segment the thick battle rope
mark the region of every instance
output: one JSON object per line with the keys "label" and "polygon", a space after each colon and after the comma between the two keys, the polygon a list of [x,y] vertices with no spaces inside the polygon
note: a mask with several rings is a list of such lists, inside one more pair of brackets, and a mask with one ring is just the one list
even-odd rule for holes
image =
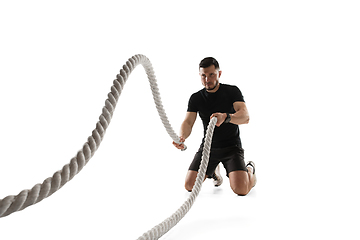
{"label": "thick battle rope", "polygon": [[[78,174],[91,158],[99,147],[104,137],[106,130],[109,125],[119,97],[130,74],[135,69],[137,65],[142,64],[147,74],[158,113],[166,130],[175,143],[180,143],[180,138],[176,135],[169,122],[163,107],[155,75],[151,63],[147,57],[143,55],[135,55],[128,60],[114,80],[113,85],[103,108],[95,129],[92,131],[92,135],[88,137],[88,140],[78,152],[75,157],[71,159],[70,163],[65,165],[62,169],[54,173],[52,177],[45,179],[43,183],[35,185],[31,190],[23,190],[16,196],[10,195],[0,200],[0,218],[22,210],[41,201],[56,192],[77,174]],[[142,235],[138,240],[144,240],[157,239],[161,237],[180,221],[190,209],[201,188],[202,183],[204,179],[209,157],[211,141],[213,132],[217,119],[213,118],[210,122],[207,130],[202,160],[197,178],[191,194],[186,202],[172,215],[161,223]]]}
{"label": "thick battle rope", "polygon": [[210,153],[211,141],[214,129],[217,121],[216,117],[211,119],[206,132],[205,141],[202,158],[197,177],[191,193],[189,197],[177,211],[168,218],[161,223],[157,225],[137,239],[138,240],[156,240],[162,236],[166,233],[180,221],[190,209],[192,206],[201,189],[202,184],[205,177],[206,172]]}

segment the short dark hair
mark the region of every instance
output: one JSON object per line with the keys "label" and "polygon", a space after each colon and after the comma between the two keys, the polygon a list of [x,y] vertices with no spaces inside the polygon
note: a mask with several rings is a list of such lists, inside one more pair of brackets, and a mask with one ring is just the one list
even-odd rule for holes
{"label": "short dark hair", "polygon": [[211,57],[207,57],[205,58],[200,62],[199,67],[200,68],[206,68],[212,66],[210,65],[214,65],[216,70],[220,69],[218,61],[215,58]]}

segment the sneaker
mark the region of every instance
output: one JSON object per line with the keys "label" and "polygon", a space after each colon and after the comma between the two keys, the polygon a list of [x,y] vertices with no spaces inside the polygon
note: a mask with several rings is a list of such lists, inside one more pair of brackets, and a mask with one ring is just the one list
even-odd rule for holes
{"label": "sneaker", "polygon": [[248,161],[248,164],[247,162],[246,167],[251,166],[253,170],[253,174],[255,174],[255,163],[252,161]]}
{"label": "sneaker", "polygon": [[212,177],[213,179],[213,183],[215,187],[218,187],[223,183],[223,179],[221,175],[220,174],[220,166],[219,164],[216,168],[214,173]]}
{"label": "sneaker", "polygon": [[257,178],[255,172],[255,163],[251,161],[249,161],[246,165],[246,167],[251,166],[253,170],[254,181],[254,185],[253,188],[255,186],[257,182]]}

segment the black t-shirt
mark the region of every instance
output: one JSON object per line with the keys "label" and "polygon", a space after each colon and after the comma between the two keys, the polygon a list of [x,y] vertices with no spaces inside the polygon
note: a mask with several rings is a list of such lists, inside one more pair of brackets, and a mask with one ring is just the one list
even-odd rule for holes
{"label": "black t-shirt", "polygon": [[[233,106],[233,102],[245,102],[242,94],[238,87],[225,84],[220,84],[219,89],[215,93],[211,93],[207,92],[205,88],[191,95],[188,105],[187,112],[198,112],[202,120],[204,128],[204,137],[201,144],[200,148],[202,148],[204,143],[206,131],[208,125],[210,121],[210,116],[214,113],[218,112],[223,113],[235,113]],[[215,127],[211,148],[222,148],[237,145],[241,146],[240,133],[238,125],[230,123],[224,123],[219,127]]]}

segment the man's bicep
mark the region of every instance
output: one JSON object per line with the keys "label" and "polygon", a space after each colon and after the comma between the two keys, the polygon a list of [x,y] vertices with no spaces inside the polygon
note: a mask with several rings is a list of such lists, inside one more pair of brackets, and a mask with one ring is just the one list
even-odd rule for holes
{"label": "man's bicep", "polygon": [[233,105],[235,111],[237,112],[241,110],[243,110],[247,111],[246,103],[245,102],[237,101],[238,102],[234,102]]}

